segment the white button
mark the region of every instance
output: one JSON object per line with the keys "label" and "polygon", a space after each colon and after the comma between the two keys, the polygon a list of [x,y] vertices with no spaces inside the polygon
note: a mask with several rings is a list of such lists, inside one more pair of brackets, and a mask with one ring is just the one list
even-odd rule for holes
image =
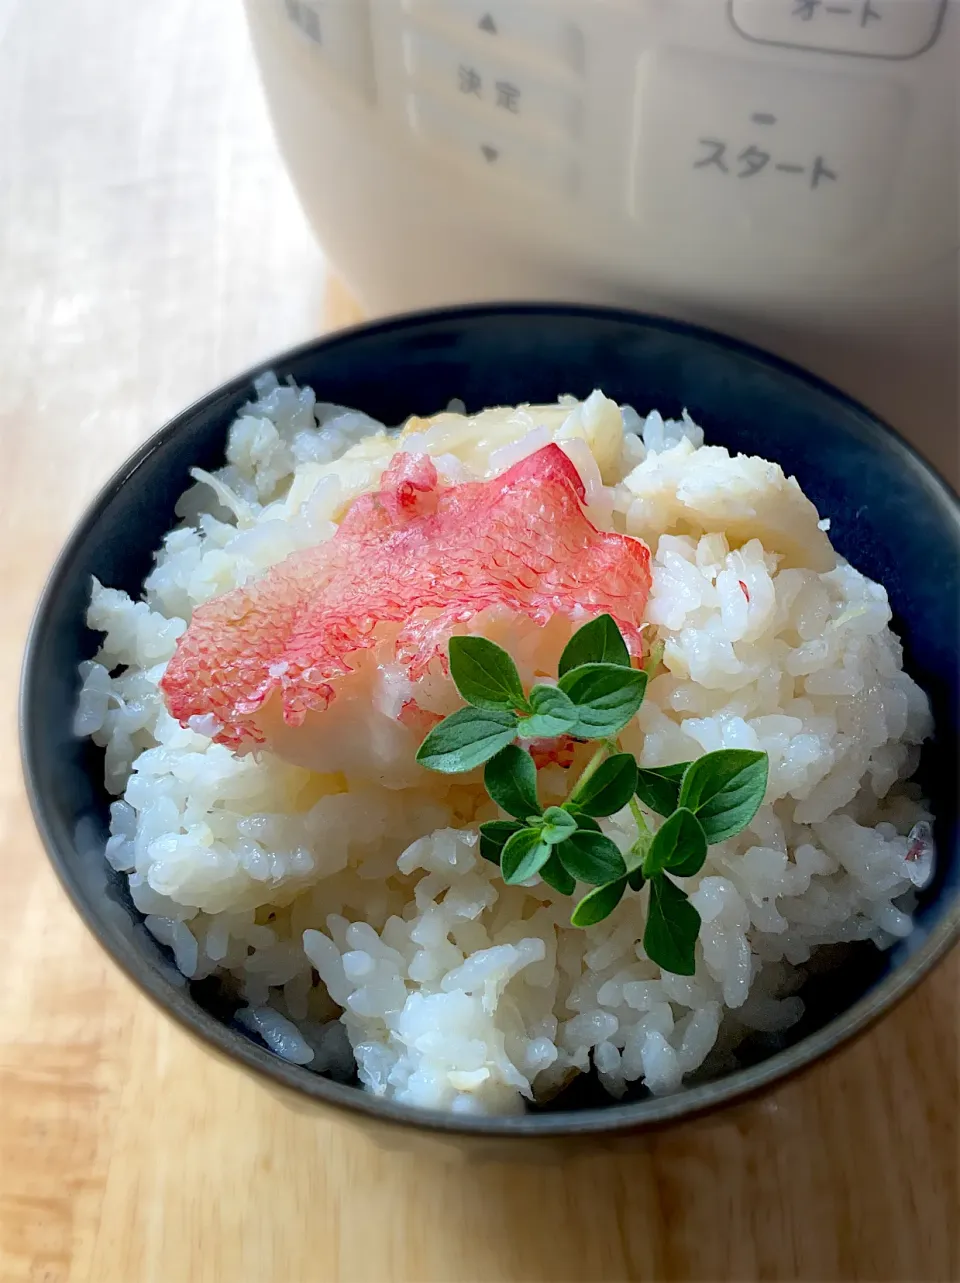
{"label": "white button", "polygon": [[886,58],[909,58],[923,52],[937,37],[946,7],[946,0],[732,0],[731,13],[734,24],[742,34],[756,41],[809,49]]}
{"label": "white button", "polygon": [[497,118],[498,125],[504,128],[522,126],[545,127],[564,134],[577,135],[581,122],[581,101],[579,96],[558,85],[534,77],[493,57],[474,55],[434,37],[408,31],[404,38],[405,59],[409,76],[422,84],[459,99],[465,109],[485,110]]}
{"label": "white button", "polygon": [[493,0],[492,4],[479,0],[404,0],[404,6],[414,18],[446,26],[459,37],[469,34],[491,44],[491,48],[512,43],[524,45],[537,56],[561,63],[574,72],[582,73],[584,69],[584,38],[579,27],[546,8],[516,0]]}
{"label": "white button", "polygon": [[484,122],[453,111],[445,104],[423,94],[416,94],[409,99],[410,118],[414,128],[423,140],[453,153],[484,174],[502,175],[529,184],[544,186],[567,195],[574,194],[578,181],[578,168],[573,158],[561,148],[550,146],[514,133],[507,134],[485,126]]}
{"label": "white button", "polygon": [[315,49],[318,59],[360,95],[372,100],[374,93],[374,76],[368,12],[366,0],[284,0],[288,17]]}
{"label": "white button", "polygon": [[712,256],[714,264],[727,253],[758,264],[775,249],[780,267],[811,261],[822,264],[832,252],[867,250],[884,218],[891,181],[897,168],[908,104],[901,86],[882,77],[789,68],[670,49],[641,58],[632,207],[646,232],[664,237],[664,246]]}

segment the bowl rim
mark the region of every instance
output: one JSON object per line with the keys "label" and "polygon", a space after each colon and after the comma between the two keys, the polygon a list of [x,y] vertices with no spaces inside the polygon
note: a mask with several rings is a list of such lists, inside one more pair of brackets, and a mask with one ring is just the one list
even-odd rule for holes
{"label": "bowl rim", "polygon": [[329,349],[367,335],[477,317],[527,316],[532,320],[554,316],[621,322],[697,339],[715,348],[745,356],[773,371],[801,381],[856,414],[901,453],[905,465],[942,493],[960,536],[960,497],[904,437],[855,399],[793,363],[757,347],[702,326],[625,308],[534,301],[476,304],[419,310],[353,325],[297,344],[239,373],[198,398],[144,440],[103,485],[73,527],[49,571],[29,625],[20,676],[18,726],[22,773],[34,821],[49,859],[66,894],[97,942],[143,994],[207,1047],[257,1075],[266,1085],[293,1093],[302,1100],[341,1109],[359,1121],[387,1123],[406,1130],[458,1137],[542,1139],[652,1131],[674,1122],[690,1120],[743,1101],[793,1077],[847,1046],[908,995],[960,939],[960,896],[914,952],[851,1006],[799,1041],[755,1064],[674,1094],[596,1108],[505,1116],[468,1116],[402,1104],[332,1080],[280,1058],[210,1014],[189,997],[189,985],[178,988],[146,961],[131,941],[113,937],[102,921],[98,902],[88,895],[74,869],[77,852],[59,845],[44,811],[39,786],[32,709],[36,654],[46,621],[73,559],[101,517],[102,511],[150,456],[216,400],[239,396],[256,378],[321,348]]}

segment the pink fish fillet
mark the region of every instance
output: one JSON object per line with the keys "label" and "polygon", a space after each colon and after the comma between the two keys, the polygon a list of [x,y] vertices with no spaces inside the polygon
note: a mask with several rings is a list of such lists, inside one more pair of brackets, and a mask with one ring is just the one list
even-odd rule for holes
{"label": "pink fish fillet", "polygon": [[640,629],[651,583],[648,548],[640,539],[596,530],[584,513],[585,490],[576,469],[559,446],[551,443],[492,480],[442,487],[428,455],[398,453],[382,476],[380,491],[361,496],[351,505],[333,539],[290,556],[256,580],[198,607],[160,683],[170,713],[184,725],[192,718],[211,714],[221,728],[215,739],[233,747],[266,741],[258,715],[273,692],[280,692],[284,722],[300,726],[309,710],[325,708],[336,695],[336,682],[351,671],[350,657],[384,639],[380,624],[396,623],[395,656],[415,681],[435,658],[445,665],[446,639],[487,607],[505,607],[542,625],[557,613],[579,620],[607,612],[616,619],[634,655],[642,654]]}

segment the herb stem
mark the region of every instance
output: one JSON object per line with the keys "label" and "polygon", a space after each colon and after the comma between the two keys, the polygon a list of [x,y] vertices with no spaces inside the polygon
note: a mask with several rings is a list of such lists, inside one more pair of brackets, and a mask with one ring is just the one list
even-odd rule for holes
{"label": "herb stem", "polygon": [[650,844],[646,838],[639,838],[628,850],[623,857],[629,873],[642,869]]}
{"label": "herb stem", "polygon": [[630,809],[637,826],[638,832],[637,838],[624,857],[629,872],[642,868],[654,836],[646,821],[636,797],[632,797],[629,803]]}
{"label": "herb stem", "polygon": [[638,835],[646,835],[651,832],[647,824],[638,800],[635,796],[630,798],[629,805],[630,809],[638,830]]}
{"label": "herb stem", "polygon": [[602,741],[599,746],[579,777],[569,795],[569,801],[576,801],[577,796],[599,768],[608,752],[609,741]]}

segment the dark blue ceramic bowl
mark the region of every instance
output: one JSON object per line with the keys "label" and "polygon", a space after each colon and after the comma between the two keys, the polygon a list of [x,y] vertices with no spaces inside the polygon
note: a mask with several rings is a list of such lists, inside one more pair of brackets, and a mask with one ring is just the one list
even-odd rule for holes
{"label": "dark blue ceramic bowl", "polygon": [[21,717],[25,773],[37,823],[65,889],[104,947],[145,992],[206,1043],[301,1100],[328,1103],[371,1123],[389,1123],[500,1144],[504,1138],[569,1137],[643,1130],[733,1101],[810,1064],[860,1031],[906,993],[943,956],[960,931],[957,771],[960,632],[960,514],[957,497],[900,438],[840,393],[772,357],[702,330],[625,312],[558,306],[523,305],[461,309],[404,317],[343,332],[280,356],[261,367],[313,386],[320,399],[356,407],[389,424],[438,411],[456,396],[473,412],[490,405],[551,401],[564,392],[584,397],[596,386],[618,401],[678,416],[684,407],[707,429],[709,442],[776,459],[832,521],[831,536],[841,554],[888,589],[908,669],[932,698],[938,734],[923,756],[922,779],[937,814],[938,874],[923,896],[914,934],[885,954],[868,945],[855,947],[826,983],[806,986],[807,1014],[783,1046],[759,1040],[743,1049],[741,1069],[672,1097],[616,1103],[568,1093],[554,1108],[511,1119],[471,1119],[409,1109],[327,1080],[273,1056],[236,1024],[215,985],[189,985],[140,922],[121,879],[103,861],[108,807],[98,750],[71,735],[79,663],[93,654],[96,639],[83,626],[90,576],[137,594],[193,466],[216,467],[222,461],[226,432],[238,408],[251,397],[256,370],[233,380],[180,415],[144,445],[107,485],[65,547],[44,592],[29,641],[23,677]]}

